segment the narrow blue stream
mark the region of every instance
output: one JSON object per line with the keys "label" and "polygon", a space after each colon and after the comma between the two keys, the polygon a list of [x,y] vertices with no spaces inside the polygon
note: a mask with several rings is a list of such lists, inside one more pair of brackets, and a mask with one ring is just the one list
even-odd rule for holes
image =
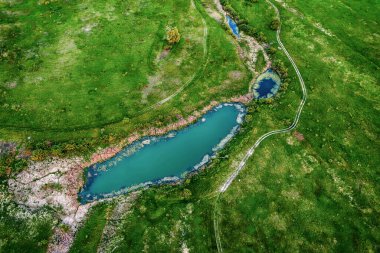
{"label": "narrow blue stream", "polygon": [[239,38],[240,38],[239,31],[237,24],[235,23],[233,19],[231,19],[227,14],[226,19],[227,17],[227,22],[233,33],[233,34]]}

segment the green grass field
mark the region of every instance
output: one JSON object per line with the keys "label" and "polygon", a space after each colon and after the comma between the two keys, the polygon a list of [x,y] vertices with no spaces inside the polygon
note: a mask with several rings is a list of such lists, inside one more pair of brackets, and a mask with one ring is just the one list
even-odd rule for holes
{"label": "green grass field", "polygon": [[[153,187],[143,192],[133,205],[131,212],[121,217],[116,224],[118,228],[116,252],[176,252],[188,249],[192,252],[216,252],[213,218],[215,209],[220,219],[219,227],[223,252],[378,252],[380,248],[380,208],[379,133],[380,125],[379,108],[379,52],[378,15],[380,8],[376,1],[318,0],[305,1],[291,0],[275,2],[281,14],[282,28],[281,39],[301,70],[309,95],[297,130],[305,139],[301,141],[293,133],[273,136],[260,145],[243,170],[215,206],[218,190],[259,136],[269,131],[290,125],[302,95],[295,73],[282,51],[278,49],[272,57],[284,62],[289,71],[289,87],[277,96],[272,104],[251,103],[248,108],[249,113],[241,131],[206,169],[178,186]],[[250,76],[237,55],[231,39],[221,26],[207,15],[205,8],[212,8],[212,0],[196,1],[196,9],[192,9],[189,1],[182,0],[181,4],[177,1],[136,1],[127,5],[123,2],[94,3],[56,2],[46,6],[28,3],[0,4],[19,15],[10,17],[3,13],[2,20],[15,25],[0,25],[1,29],[15,29],[20,33],[8,33],[9,38],[1,40],[1,48],[13,53],[13,61],[1,59],[1,81],[5,84],[0,102],[11,105],[1,111],[1,136],[19,140],[31,135],[38,140],[70,141],[74,138],[100,138],[101,129],[122,136],[142,126],[156,125],[158,121],[169,123],[177,112],[185,115],[209,103],[211,99],[221,100],[247,91]],[[257,31],[262,32],[273,47],[278,48],[274,31],[268,26],[275,16],[274,10],[263,0],[251,4],[241,0],[229,0],[228,4]],[[77,233],[72,251],[80,245],[87,245],[89,250],[97,248],[100,242],[99,235],[106,216],[106,207],[117,204],[112,202],[95,209]],[[164,27],[168,24],[176,24],[184,38],[161,63],[154,62],[164,46]],[[197,77],[185,90],[169,102],[141,116],[135,112],[158,101],[174,91],[194,73]],[[74,38],[77,51],[59,65],[67,70],[56,68],[55,57],[48,57],[61,48],[60,39]],[[161,77],[173,82],[170,87],[158,84],[143,104],[143,94],[150,77],[169,71],[173,75]],[[77,16],[87,12],[97,12],[105,16],[89,15],[98,25],[87,35],[80,31],[86,24]],[[223,82],[232,70],[244,72],[244,78],[238,82]],[[26,61],[27,54],[18,52],[34,48],[43,60],[33,58]],[[208,26],[207,55],[203,53],[204,26],[202,16]],[[172,65],[178,58],[188,62],[186,70]],[[186,46],[186,33],[198,37],[199,41]],[[41,238],[48,239],[48,232],[27,242],[35,247]],[[124,15],[127,9],[138,27],[131,27]],[[41,85],[26,82],[34,79],[24,78],[42,76]],[[31,24],[43,31],[50,30],[49,36],[42,32],[30,32]],[[9,231],[15,224],[11,221],[0,225]],[[17,241],[0,250],[17,248],[21,244]],[[63,36],[66,30],[75,30],[75,36]],[[16,78],[18,83],[14,89],[8,87]],[[141,49],[140,53],[125,51],[130,48]],[[114,3],[124,7],[111,10]],[[9,237],[1,233],[0,242]],[[142,32],[157,34],[150,38]],[[182,80],[178,84],[174,80],[176,75]],[[27,10],[35,15],[22,15]],[[60,15],[55,15],[52,9],[59,10]],[[208,62],[204,68],[198,62]],[[136,63],[135,69],[126,64]],[[121,91],[114,95],[112,88]],[[48,80],[56,80],[58,87]],[[57,103],[49,102],[50,98],[56,99]],[[189,16],[195,19],[187,24]],[[41,100],[32,99],[41,94]],[[42,50],[38,39],[45,45]],[[143,22],[153,22],[150,27]],[[68,106],[63,112],[62,105]],[[64,78],[59,73],[68,74]],[[22,106],[12,108],[12,104]]]}
{"label": "green grass field", "polygon": [[108,205],[103,204],[99,204],[94,207],[88,215],[86,223],[76,235],[75,240],[72,245],[70,249],[70,253],[85,252],[96,252],[99,243],[102,237],[104,227],[107,221],[106,220],[107,214],[113,207]]}
{"label": "green grass field", "polygon": [[[379,46],[378,42],[367,43],[368,38],[375,38],[377,6],[369,1],[358,3],[345,2],[293,1],[286,4],[302,15],[303,19],[278,5],[283,23],[282,39],[299,66],[309,90],[309,97],[297,131],[303,134],[305,141],[300,141],[292,134],[277,136],[265,141],[249,161],[247,166],[221,199],[217,209],[221,219],[220,225],[222,245],[225,252],[375,252],[379,250],[379,182],[378,158],[379,137],[378,57],[374,57]],[[170,249],[174,252],[182,249],[184,242],[191,252],[211,252],[216,250],[213,226],[213,214],[216,191],[242,157],[242,153],[262,134],[269,130],[287,126],[292,118],[301,96],[299,85],[289,64],[287,64],[292,80],[287,90],[271,106],[260,106],[245,125],[240,135],[235,138],[206,171],[195,177],[183,186],[152,189],[145,192],[135,205],[135,211],[125,219],[124,228],[124,241],[120,244],[119,253],[128,248],[130,252],[137,252],[147,247],[151,249]],[[269,29],[269,23],[273,17],[273,10],[263,1],[248,7],[241,1],[234,0],[229,2],[237,12],[258,30],[264,32],[270,43],[276,45],[274,32]],[[191,199],[184,199],[181,194],[184,188],[191,189]],[[274,56],[287,62],[280,50]],[[332,33],[331,37],[321,30],[320,25]],[[355,18],[360,16],[363,20],[358,25]],[[230,159],[222,159],[227,153]],[[151,217],[158,212],[159,218]]]}
{"label": "green grass field", "polygon": [[[379,212],[380,200],[378,196],[379,162],[379,107],[379,57],[375,57],[380,43],[375,41],[377,26],[376,14],[380,7],[371,1],[353,3],[349,1],[307,1],[293,1],[288,3],[288,10],[280,7],[283,23],[282,40],[297,62],[309,89],[309,99],[305,108],[298,131],[304,135],[305,139],[301,144],[291,135],[271,139],[258,150],[239,179],[223,197],[222,231],[223,245],[232,252],[238,249],[255,249],[255,251],[302,251],[373,252],[379,250]],[[245,8],[248,21],[257,20],[264,11]],[[238,1],[231,1],[232,5],[240,12]],[[266,116],[263,120],[275,122],[274,118]],[[279,106],[278,111],[283,111],[285,107]],[[293,13],[294,8],[301,17]]]}
{"label": "green grass field", "polygon": [[[43,4],[37,1],[20,2],[16,1],[1,2],[3,11],[0,26],[2,33],[1,41],[0,76],[1,89],[0,134],[1,138],[25,141],[28,135],[36,142],[49,141],[71,141],[78,138],[91,138],[100,136],[102,128],[125,135],[139,129],[143,124],[147,128],[156,124],[171,121],[175,114],[187,114],[207,104],[213,99],[218,100],[245,93],[250,79],[249,73],[238,57],[232,40],[216,22],[208,16],[198,3],[194,5],[189,1],[155,1],[127,3],[122,1],[100,2],[85,1],[85,2],[73,1],[66,3],[59,1]],[[165,40],[166,27],[177,26],[182,36],[181,40],[166,56],[164,48],[168,45]],[[177,91],[182,87],[186,88],[170,101],[167,106],[149,108]],[[239,71],[242,75],[237,79],[231,78],[230,71]]]}

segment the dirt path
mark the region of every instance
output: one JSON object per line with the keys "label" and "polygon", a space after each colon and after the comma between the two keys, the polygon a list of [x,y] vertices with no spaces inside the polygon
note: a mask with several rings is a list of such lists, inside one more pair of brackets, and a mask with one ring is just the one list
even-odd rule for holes
{"label": "dirt path", "polygon": [[[218,252],[223,252],[220,237],[219,222],[219,218],[217,214],[217,207],[220,196],[226,191],[237,176],[244,167],[249,158],[252,156],[256,148],[266,139],[273,135],[285,133],[289,132],[296,128],[298,124],[303,108],[307,99],[307,90],[304,81],[300,72],[296,64],[291,56],[283,44],[280,38],[281,28],[282,23],[280,21],[280,26],[277,31],[276,36],[277,41],[283,51],[291,63],[294,69],[295,70],[301,86],[303,95],[292,124],[288,127],[283,129],[275,130],[269,132],[261,136],[247,152],[233,173],[232,173],[219,190],[219,193],[215,203],[214,216],[214,224],[215,238],[218,250]],[[274,9],[279,20],[280,20],[280,13],[276,6],[269,0],[265,1]]]}

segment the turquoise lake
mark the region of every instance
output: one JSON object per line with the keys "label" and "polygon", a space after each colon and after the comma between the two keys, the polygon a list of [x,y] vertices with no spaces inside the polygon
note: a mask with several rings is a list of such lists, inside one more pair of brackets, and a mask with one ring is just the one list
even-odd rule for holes
{"label": "turquoise lake", "polygon": [[231,103],[227,103],[216,107],[207,113],[195,123],[179,131],[173,131],[164,136],[156,137],[145,137],[135,142],[128,146],[114,157],[104,162],[96,164],[88,168],[86,176],[87,180],[83,189],[79,194],[82,204],[91,201],[101,198],[109,197],[129,191],[143,186],[173,182],[185,177],[187,173],[196,170],[200,167],[205,164],[214,156],[216,151],[220,150],[233,136],[237,131],[242,121],[245,114],[245,109],[241,104]]}

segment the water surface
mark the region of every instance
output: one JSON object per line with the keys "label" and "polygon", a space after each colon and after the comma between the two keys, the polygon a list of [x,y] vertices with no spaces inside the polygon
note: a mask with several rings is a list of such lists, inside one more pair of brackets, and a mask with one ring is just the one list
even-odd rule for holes
{"label": "water surface", "polygon": [[233,21],[235,20],[231,19],[227,14],[226,19],[227,17],[227,22],[232,31],[235,36],[240,37],[239,32],[239,30],[237,24]]}
{"label": "water surface", "polygon": [[254,86],[254,90],[253,90],[255,98],[259,99],[264,98],[268,98],[272,97],[278,92],[281,82],[280,78],[273,70],[269,69],[268,70],[259,76]]}
{"label": "water surface", "polygon": [[206,113],[198,122],[184,129],[177,132],[174,131],[164,136],[158,137],[147,137],[135,142],[114,157],[104,162],[92,166],[88,168],[87,177],[87,181],[83,190],[79,193],[82,203],[90,201],[98,198],[107,197],[125,192],[134,188],[155,183],[159,183],[170,182],[182,178],[189,172],[198,168],[209,161],[216,151],[222,148],[227,141],[235,134],[244,115],[245,111],[242,105],[238,104],[223,104]]}

